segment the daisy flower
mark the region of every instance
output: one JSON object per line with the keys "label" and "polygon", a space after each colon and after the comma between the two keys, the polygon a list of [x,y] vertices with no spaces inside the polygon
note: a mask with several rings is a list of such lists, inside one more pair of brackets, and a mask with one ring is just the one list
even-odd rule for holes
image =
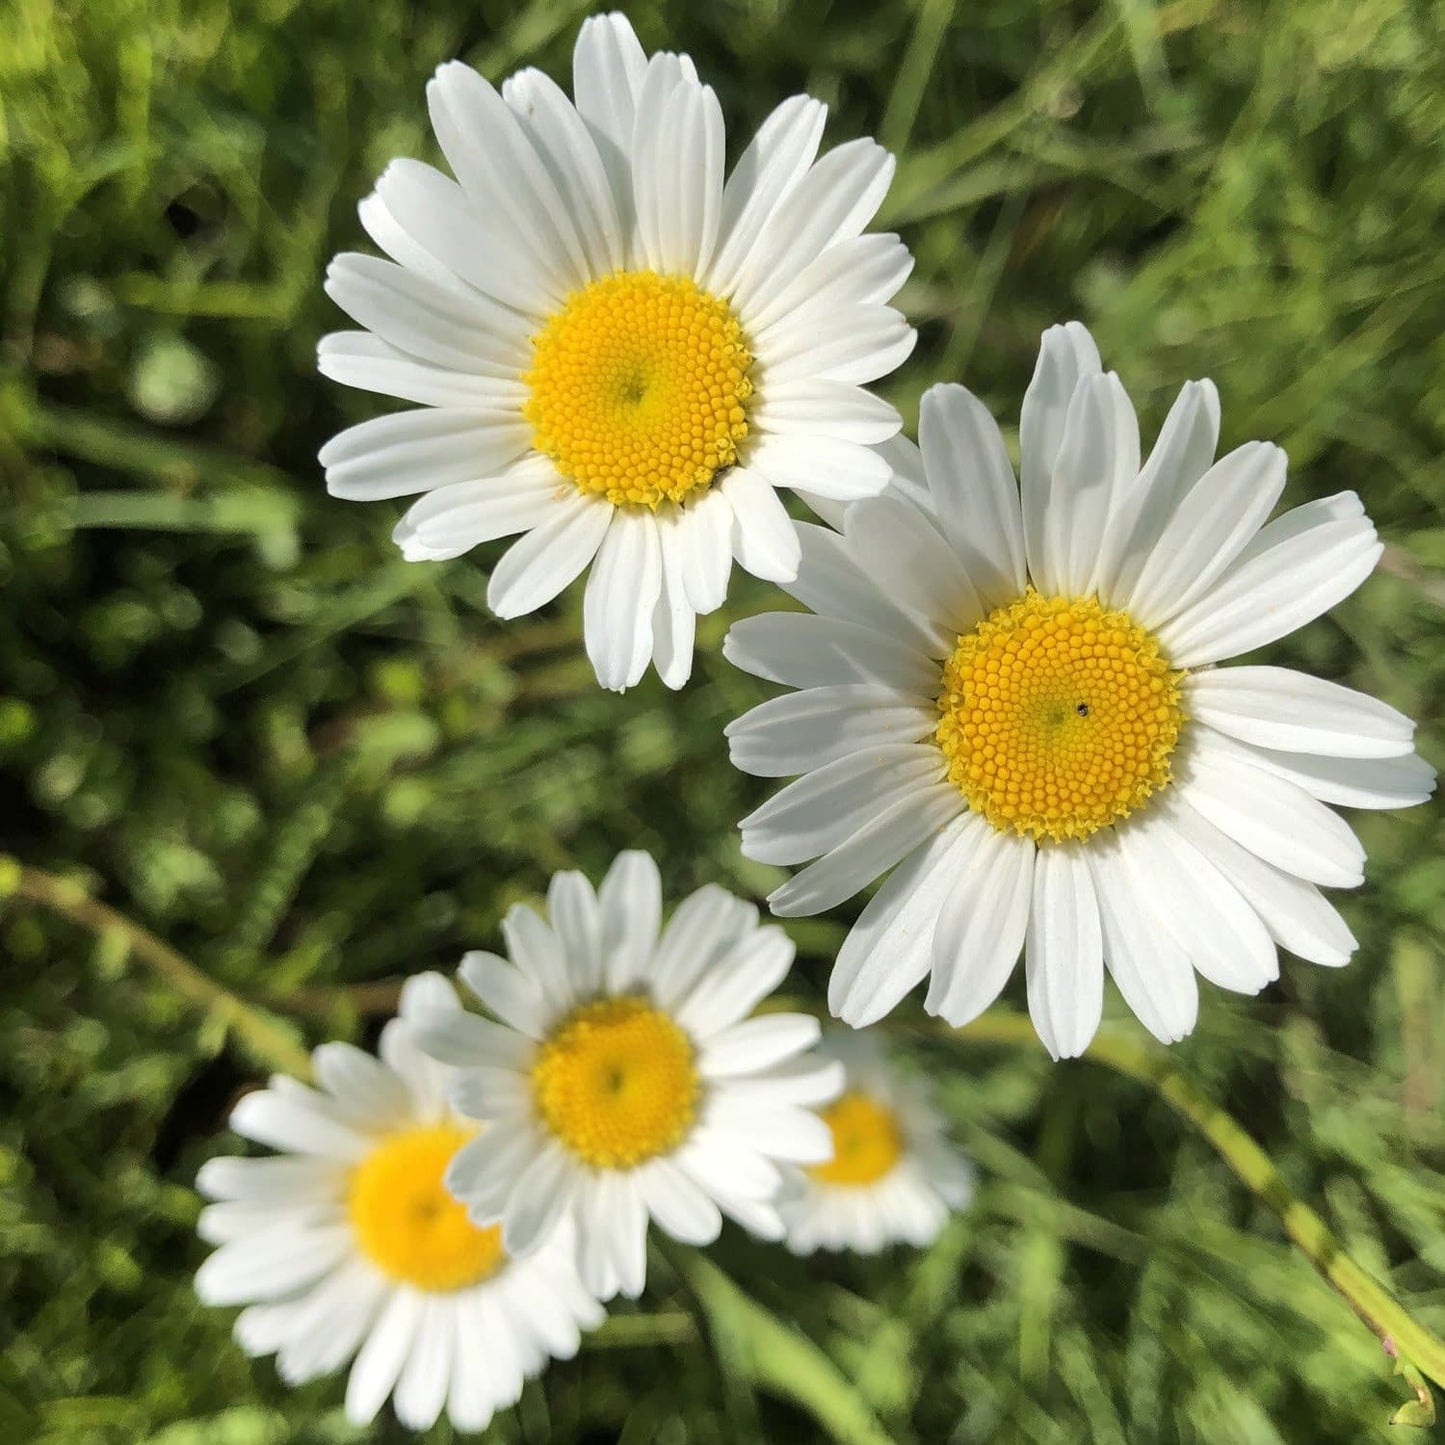
{"label": "daisy flower", "polygon": [[1252,995],[1278,975],[1277,944],[1319,965],[1346,964],[1356,941],[1319,888],[1360,884],[1365,854],[1350,828],[1327,804],[1390,809],[1425,799],[1434,771],[1412,751],[1413,724],[1393,708],[1339,685],[1279,666],[1214,666],[1291,633],[1357,589],[1382,551],[1358,497],[1344,492],[1266,520],[1283,490],[1287,460],[1278,446],[1251,441],[1215,462],[1219,401],[1209,381],[1186,383],[1142,469],[1137,419],[1117,376],[1103,371],[1090,333],[1073,323],[1048,330],[1021,413],[1019,485],[989,412],[962,386],[934,386],[921,405],[920,448],[888,443],[899,473],[889,495],[849,506],[840,532],[801,524],[803,563],[791,593],[814,612],[760,615],[732,628],[724,653],[743,669],[799,690],[753,709],[728,727],[734,764],[761,777],[803,774],[741,823],[745,855],[778,865],[810,862],[768,900],[785,917],[827,910],[897,864],[844,942],[829,989],[833,1011],[855,1026],[878,1020],[931,971],[925,1008],[959,1026],[995,1000],[1023,950],[1031,1018],[1055,1058],[1080,1054],[1099,1024],[1106,965],[1127,1002],[1160,1040],[1178,1041],[1196,1024],[1197,972],[1218,986]]}
{"label": "daisy flower", "polygon": [[843,1077],[839,1064],[806,1053],[820,1034],[816,1019],[794,1013],[747,1017],[790,968],[794,946],[777,926],[758,927],[757,909],[711,885],[685,899],[661,930],[661,887],[656,863],[642,851],[619,855],[598,892],[578,873],[557,874],[548,891],[548,920],[520,905],[502,923],[511,961],[482,951],[466,955],[459,976],[501,1023],[458,1012],[422,1020],[421,1045],[459,1070],[452,1102],[465,1115],[488,1123],[479,1140],[456,1154],[446,1184],[482,1225],[500,1221],[507,1252],[524,1255],[568,1220],[574,1225],[581,1279],[598,1297],[637,1296],[644,1286],[648,1220],[682,1242],[702,1246],[719,1236],[723,1213],[767,1239],[784,1233],[775,1202],[782,1179],[778,1164],[811,1164],[830,1158],[831,1133],[812,1109],[837,1094]]}
{"label": "daisy flower", "polygon": [[418,1050],[413,1019],[459,1013],[458,999],[445,978],[423,973],[404,985],[399,1014],[382,1031],[379,1059],[345,1043],[327,1043],[313,1052],[317,1088],[281,1076],[239,1100],[230,1119],[235,1132],[281,1152],[282,1158],[212,1158],[198,1173],[199,1190],[216,1201],[200,1214],[200,1235],[218,1247],[197,1272],[197,1292],[208,1305],[247,1304],[235,1323],[236,1339],[251,1356],[275,1354],[282,1379],[297,1384],[351,1366],[344,1407],[353,1424],[368,1424],[391,1395],[398,1419],[411,1429],[427,1429],[445,1409],[458,1430],[482,1430],[496,1411],[517,1401],[525,1378],[539,1373],[550,1357],[569,1358],[578,1348],[580,1330],[600,1324],[605,1312],[578,1280],[565,1232],[521,1260],[503,1248],[499,1230],[475,1227],[443,1186],[443,1175],[460,1147],[491,1148],[446,1102],[447,1071]]}
{"label": "daisy flower", "polygon": [[922,1247],[936,1239],[952,1211],[965,1207],[972,1195],[972,1167],[946,1138],[943,1122],[933,1107],[928,1090],[897,1075],[889,1066],[882,1047],[872,1034],[835,1032],[825,1039],[818,1052],[841,1062],[845,1072],[844,1093],[820,1113],[832,1132],[833,1159],[796,1172],[789,1180],[780,1206],[790,1250],[802,1255],[821,1249],[875,1253],[895,1241]]}
{"label": "daisy flower", "polygon": [[531,612],[555,597],[592,564],[584,599],[585,644],[601,684],[616,691],[639,682],[652,660],[666,685],[680,688],[691,672],[695,618],[722,605],[733,560],[763,580],[791,581],[799,564],[798,542],[777,491],[795,486],[838,501],[881,493],[888,469],[868,446],[898,431],[897,412],[861,387],[895,369],[913,349],[914,332],[888,303],[912,267],[896,235],[863,234],[887,192],[895,163],[872,139],[852,140],[817,158],[827,108],[807,95],[787,99],[765,121],[725,179],[723,112],[686,55],[645,54],[626,18],[614,13],[585,21],[575,47],[573,99],[536,69],[514,74],[499,91],[463,63],[442,65],[427,89],[432,125],[455,180],[417,161],[394,161],[359,210],[364,229],[390,260],[344,253],[328,269],[327,294],[365,329],[323,337],[318,365],[333,380],[421,404],[343,431],[320,452],[331,493],[360,501],[419,494],[394,535],[409,560],[453,559],[482,542],[522,533],[490,575],[488,605],[503,619]]}

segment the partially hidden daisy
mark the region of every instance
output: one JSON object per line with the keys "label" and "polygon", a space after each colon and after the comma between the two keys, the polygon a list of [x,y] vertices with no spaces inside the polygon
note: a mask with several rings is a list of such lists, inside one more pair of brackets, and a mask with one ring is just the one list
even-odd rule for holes
{"label": "partially hidden daisy", "polygon": [[487,1124],[476,1145],[462,1148],[447,1172],[447,1183],[480,1223],[500,1222],[507,1251],[523,1255],[569,1220],[574,1225],[581,1279],[598,1297],[638,1296],[645,1282],[648,1219],[680,1241],[701,1246],[718,1237],[724,1213],[764,1238],[783,1236],[776,1205],[783,1165],[817,1163],[831,1156],[830,1130],[813,1111],[841,1087],[841,1066],[807,1052],[820,1034],[815,1018],[785,1012],[748,1017],[786,974],[795,950],[781,928],[758,925],[757,910],[714,885],[701,888],[678,906],[664,929],[659,871],[646,852],[619,855],[597,892],[579,872],[558,873],[549,886],[547,920],[523,905],[512,908],[502,925],[511,960],[481,952],[466,955],[459,976],[501,1023],[462,1012],[422,1021],[422,1046],[461,1070],[452,1092],[457,1109]]}
{"label": "partially hidden daisy", "polygon": [[923,1247],[935,1239],[953,1211],[963,1208],[973,1195],[973,1171],[967,1160],[947,1139],[944,1124],[922,1082],[902,1077],[889,1063],[881,1043],[871,1031],[834,1031],[825,1037],[819,1052],[840,1062],[845,1070],[844,1093],[820,1112],[833,1138],[833,1159],[796,1171],[788,1180],[780,1206],[789,1248],[800,1255],[823,1249],[875,1253],[894,1242]]}
{"label": "partially hidden daisy", "polygon": [[538,70],[523,70],[497,89],[464,63],[444,64],[427,89],[432,125],[455,180],[418,161],[394,161],[359,209],[363,227],[391,260],[344,253],[329,268],[326,291],[363,329],[323,337],[318,365],[331,379],[421,405],[344,430],[320,452],[332,494],[362,501],[421,494],[394,536],[409,560],[453,559],[480,543],[521,533],[490,575],[488,604],[503,619],[535,611],[591,566],[584,599],[585,644],[601,684],[616,690],[638,683],[652,660],[666,685],[680,688],[691,672],[696,618],[723,603],[733,560],[764,580],[791,581],[799,564],[798,542],[777,491],[789,487],[840,501],[882,492],[888,469],[868,446],[898,431],[897,412],[862,388],[906,359],[915,334],[889,302],[911,269],[911,257],[896,236],[864,233],[889,187],[894,160],[871,139],[855,139],[817,157],[827,107],[806,95],[786,100],[767,118],[726,177],[723,112],[686,55],[645,54],[627,19],[612,13],[583,23],[574,54],[574,99]]}
{"label": "partially hidden daisy", "polygon": [[230,1119],[234,1131],[280,1152],[277,1158],[212,1158],[198,1173],[199,1189],[215,1201],[200,1214],[200,1234],[218,1247],[197,1272],[197,1291],[209,1305],[248,1305],[236,1319],[235,1337],[250,1355],[276,1354],[280,1376],[293,1385],[350,1366],[345,1413],[357,1425],[371,1421],[389,1396],[403,1425],[424,1430],[445,1410],[458,1430],[483,1430],[496,1410],[516,1402],[526,1378],[578,1350],[580,1331],[600,1324],[605,1311],[578,1279],[565,1229],[522,1260],[505,1251],[497,1228],[477,1228],[443,1185],[444,1172],[464,1144],[488,1150],[474,1123],[460,1119],[446,1103],[447,1070],[418,1050],[413,1020],[423,1010],[432,1019],[460,1011],[456,993],[441,975],[423,973],[404,985],[399,1014],[381,1032],[380,1059],[342,1042],[315,1050],[316,1089],[282,1076],[238,1101]]}
{"label": "partially hidden daisy", "polygon": [[989,412],[962,386],[934,386],[922,400],[919,452],[899,440],[886,445],[899,471],[889,495],[848,506],[839,532],[799,523],[804,562],[790,592],[813,613],[767,614],[734,625],[724,651],[741,668],[799,690],[759,706],[728,727],[734,763],[757,776],[803,774],[742,822],[744,854],[776,865],[811,862],[769,898],[778,915],[811,914],[831,907],[895,866],[844,942],[829,988],[832,1010],[856,1026],[878,1020],[930,972],[925,1008],[961,1025],[995,1000],[1023,950],[1029,1009],[1041,1039],[1056,1057],[1080,1054],[1100,1022],[1105,966],[1143,1023],[1164,1042],[1189,1034],[1197,1019],[1197,972],[1223,988],[1253,994],[1278,975],[1277,945],[1320,965],[1346,964],[1356,941],[1319,886],[1356,887],[1363,879],[1364,850],[1329,804],[1388,809],[1422,801],[1433,790],[1433,769],[1413,752],[1413,723],[1390,706],[1334,683],[1276,666],[1214,666],[1291,633],[1357,589],[1382,551],[1357,495],[1342,492],[1267,520],[1285,485],[1286,457],[1276,445],[1251,441],[1215,462],[1220,408],[1211,382],[1186,383],[1142,468],[1137,420],[1117,376],[1104,373],[1090,333],[1076,322],[1048,330],[1021,413],[1019,485]]}

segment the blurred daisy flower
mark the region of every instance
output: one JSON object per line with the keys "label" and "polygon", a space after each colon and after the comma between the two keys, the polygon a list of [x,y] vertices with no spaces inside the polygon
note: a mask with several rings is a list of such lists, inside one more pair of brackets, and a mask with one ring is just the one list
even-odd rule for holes
{"label": "blurred daisy flower", "polygon": [[351,1360],[345,1414],[356,1425],[370,1422],[390,1395],[399,1421],[411,1429],[427,1429],[445,1410],[458,1430],[482,1430],[496,1411],[517,1401],[525,1378],[539,1373],[550,1357],[569,1358],[577,1349],[581,1330],[599,1325],[605,1312],[579,1281],[565,1233],[522,1260],[508,1256],[497,1228],[477,1228],[443,1186],[444,1173],[460,1147],[491,1148],[446,1103],[447,1070],[419,1052],[412,1019],[421,1011],[434,1018],[460,1012],[456,994],[439,974],[422,974],[404,985],[399,1015],[382,1030],[379,1059],[342,1042],[315,1050],[316,1089],[282,1076],[238,1101],[230,1121],[235,1132],[282,1152],[279,1158],[216,1157],[201,1167],[197,1187],[216,1201],[201,1212],[200,1234],[218,1247],[197,1272],[197,1292],[208,1305],[247,1305],[236,1320],[235,1338],[250,1355],[275,1354],[282,1378],[293,1385],[339,1370]]}
{"label": "blurred daisy flower", "polygon": [[1319,886],[1357,887],[1365,855],[1351,828],[1327,805],[1390,809],[1423,801],[1433,789],[1433,769],[1413,752],[1413,723],[1394,709],[1348,688],[1279,666],[1214,667],[1293,632],[1356,590],[1382,551],[1357,495],[1342,492],[1267,520],[1285,485],[1286,457],[1277,446],[1251,441],[1215,462],[1220,408],[1211,382],[1186,384],[1141,469],[1137,417],[1115,373],[1104,373],[1090,333],[1073,323],[1048,330],[1020,417],[1021,486],[989,412],[962,386],[934,386],[922,400],[919,452],[901,441],[886,445],[899,470],[889,495],[848,506],[839,532],[801,524],[803,563],[790,592],[813,611],[754,617],[732,627],[724,653],[742,669],[799,690],[754,709],[728,727],[734,764],[761,777],[803,774],[742,822],[744,854],[775,865],[810,862],[768,900],[785,917],[824,911],[898,865],[863,911],[840,952],[829,990],[833,1011],[858,1027],[879,1019],[930,972],[926,1009],[959,1026],[992,1004],[1024,950],[1029,1014],[1055,1058],[1081,1054],[1099,1025],[1106,965],[1131,1008],[1160,1040],[1175,1041],[1193,1030],[1199,1005],[1195,971],[1219,986],[1252,995],[1278,976],[1277,945],[1324,966],[1347,963],[1356,941]]}
{"label": "blurred daisy flower", "polygon": [[574,1223],[581,1279],[599,1297],[640,1294],[645,1281],[648,1219],[682,1242],[703,1246],[719,1236],[723,1213],[767,1239],[784,1234],[775,1201],[782,1179],[778,1164],[813,1164],[831,1157],[831,1131],[813,1111],[841,1088],[842,1068],[807,1051],[820,1035],[816,1019],[794,1013],[747,1017],[790,968],[794,946],[777,926],[758,927],[757,909],[711,885],[683,900],[664,929],[659,871],[647,853],[620,854],[598,892],[578,873],[558,873],[550,883],[547,921],[525,906],[514,907],[502,925],[512,961],[482,951],[466,955],[459,976],[501,1023],[463,1012],[421,1020],[422,1047],[460,1070],[451,1097],[462,1114],[488,1123],[477,1143],[460,1150],[447,1172],[447,1183],[480,1223],[500,1221],[508,1253],[525,1254],[568,1221]]}
{"label": "blurred daisy flower", "polygon": [[332,494],[361,501],[420,494],[394,533],[410,560],[451,559],[488,540],[523,533],[492,572],[487,600],[499,617],[512,618],[542,607],[592,564],[584,601],[585,646],[602,685],[619,690],[639,682],[652,660],[667,686],[680,687],[691,673],[695,619],[723,603],[733,560],[763,580],[790,581],[798,572],[798,541],[777,492],[789,486],[838,501],[881,493],[888,468],[868,446],[898,431],[896,411],[861,387],[893,370],[910,354],[915,334],[889,302],[912,266],[897,236],[863,233],[886,193],[895,163],[873,140],[852,140],[816,159],[827,107],[805,95],[788,99],[768,117],[725,179],[723,112],[686,55],[645,54],[626,18],[612,13],[583,23],[574,54],[575,101],[538,70],[523,70],[497,90],[465,64],[444,64],[427,89],[432,124],[455,180],[418,161],[394,161],[359,210],[364,228],[391,260],[343,253],[328,270],[327,294],[365,329],[323,337],[318,365],[333,380],[421,404],[341,432],[320,453]]}
{"label": "blurred daisy flower", "polygon": [[845,1070],[844,1093],[820,1112],[833,1137],[833,1159],[799,1171],[789,1179],[780,1205],[789,1249],[802,1255],[821,1249],[875,1253],[893,1242],[922,1247],[936,1239],[952,1211],[963,1208],[972,1196],[973,1173],[969,1164],[948,1141],[927,1089],[894,1073],[873,1033],[839,1031],[826,1037],[818,1052],[839,1061]]}

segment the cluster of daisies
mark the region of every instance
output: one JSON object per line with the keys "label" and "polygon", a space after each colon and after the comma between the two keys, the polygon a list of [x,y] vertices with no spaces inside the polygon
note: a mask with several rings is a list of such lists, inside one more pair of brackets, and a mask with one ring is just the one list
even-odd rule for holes
{"label": "cluster of daisies", "polygon": [[235,1335],[251,1354],[275,1354],[282,1377],[295,1383],[351,1365],[345,1405],[354,1422],[369,1422],[389,1396],[402,1423],[425,1429],[445,1410],[458,1429],[481,1429],[549,1359],[570,1357],[611,1298],[640,1296],[646,1282],[649,1223],[688,1246],[714,1242],[726,1216],[754,1235],[805,1253],[821,1248],[874,1252],[895,1241],[927,1245],[970,1194],[970,1174],[921,1086],[898,1078],[870,1039],[821,1039],[818,1021],[806,1014],[754,1011],[788,973],[794,947],[777,925],[760,925],[757,908],[711,885],[680,902],[664,927],[660,873],[647,853],[623,852],[596,891],[579,872],[553,877],[545,915],[518,904],[501,924],[508,954],[468,953],[458,971],[464,991],[493,1017],[464,1008],[451,984],[432,972],[409,979],[375,1057],[339,1041],[314,1051],[314,1087],[281,1075],[237,1103],[231,1128],[286,1157],[212,1159],[200,1171],[202,1237],[219,1246],[198,1271],[198,1291],[210,1304],[243,1304]]}
{"label": "cluster of daisies", "polygon": [[[359,501],[417,496],[394,533],[406,558],[439,561],[514,536],[490,575],[490,606],[506,619],[546,605],[585,572],[584,643],[602,686],[624,691],[652,667],[674,689],[691,675],[696,618],[722,606],[734,561],[801,605],[736,623],[723,648],[731,663],[785,689],[726,729],[734,765],[788,783],[740,824],[747,857],[798,869],[767,901],[779,917],[822,913],[886,876],[849,931],[830,980],[830,1009],[854,1030],[879,1021],[926,978],[925,1010],[959,1026],[991,1006],[1022,956],[1029,1015],[1054,1058],[1083,1053],[1101,1021],[1106,969],[1135,1015],[1165,1043],[1191,1032],[1200,1006],[1197,978],[1252,995],[1278,975],[1278,949],[1329,967],[1347,962],[1356,940],[1321,888],[1359,885],[1365,855],[1335,806],[1395,809],[1427,798],[1435,782],[1405,715],[1360,693],[1283,667],[1219,665],[1285,636],[1353,592],[1382,550],[1358,497],[1345,492],[1270,518],[1286,481],[1281,449],[1254,441],[1218,458],[1219,398],[1209,381],[1186,383],[1146,458],[1131,401],[1078,322],[1048,330],[1019,417],[1019,471],[990,412],[961,385],[926,393],[915,447],[892,407],[865,389],[909,356],[915,334],[891,302],[912,264],[898,237],[867,232],[891,180],[892,158],[869,139],[819,152],[826,108],[802,95],[777,107],[727,172],[721,108],[686,56],[645,53],[625,19],[609,14],[581,26],[571,97],[534,69],[494,87],[463,64],[444,65],[427,90],[434,131],[452,173],[397,160],[360,207],[362,225],[385,256],[338,256],[326,289],[362,329],[323,338],[319,366],[332,379],[417,404],[341,432],[320,454],[332,493]],[[812,1016],[766,1009],[794,957],[787,935],[720,887],[703,887],[664,919],[660,875],[647,854],[622,853],[596,891],[579,873],[553,878],[544,915],[520,905],[501,924],[507,954],[469,953],[458,970],[467,1005],[439,974],[411,978],[375,1057],[339,1042],[315,1050],[313,1085],[281,1077],[238,1103],[231,1126],[275,1155],[211,1160],[202,1170],[203,1299],[241,1306],[236,1337],[294,1382],[350,1367],[347,1412],[367,1422],[389,1397],[404,1424],[482,1428],[549,1359],[570,1356],[609,1300],[644,1290],[649,1224],[688,1246],[715,1241],[725,1220],[798,1251],[927,1244],[970,1195],[970,1173],[929,1100],[865,1033],[823,1038]],[[819,520],[795,521],[779,496],[792,489]]]}

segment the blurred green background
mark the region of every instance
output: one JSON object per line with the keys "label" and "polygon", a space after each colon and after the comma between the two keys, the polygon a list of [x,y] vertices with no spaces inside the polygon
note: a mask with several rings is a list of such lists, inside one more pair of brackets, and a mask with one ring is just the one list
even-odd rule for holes
{"label": "blurred green background", "polygon": [[[315,376],[314,340],[342,322],[319,288],[328,256],[364,244],[353,206],[392,155],[430,155],[422,86],[438,61],[460,54],[494,78],[533,62],[564,81],[583,5],[557,0],[10,0],[0,11],[0,607],[0,835],[6,852],[76,880],[303,1039],[375,1037],[362,986],[453,962],[562,865],[599,873],[620,846],[652,849],[674,894],[708,880],[760,897],[781,875],[740,859],[733,824],[767,789],[730,771],[719,729],[761,694],[717,652],[727,621],[770,603],[768,590],[737,576],[728,610],[703,624],[698,673],[680,696],[650,681],[622,701],[597,690],[581,652],[578,597],[513,626],[495,623],[482,602],[494,548],[443,566],[403,564],[387,538],[401,504],[352,505],[326,497],[314,452],[339,427],[385,407]],[[873,132],[901,156],[886,214],[919,258],[901,301],[922,332],[918,353],[888,389],[911,420],[930,380],[964,379],[1012,425],[1043,326],[1072,315],[1088,321],[1153,429],[1184,378],[1212,374],[1224,395],[1224,446],[1268,436],[1290,451],[1292,500],[1358,488],[1389,546],[1362,593],[1270,654],[1364,688],[1423,719],[1422,751],[1440,764],[1445,478],[1445,10],[1424,0],[1119,0],[1097,7],[1012,0],[669,0],[628,7],[646,45],[691,51],[740,138],[784,95],[805,88],[831,103],[830,141]],[[1408,1392],[1379,1347],[1205,1145],[1141,1087],[1097,1067],[926,1036],[912,1001],[891,1024],[900,1050],[931,1074],[983,1178],[977,1205],[924,1254],[799,1262],[730,1233],[711,1254],[736,1289],[677,1253],[657,1257],[641,1308],[535,1386],[491,1431],[494,1441],[640,1442],[1352,1442],[1402,1438],[1384,1422]],[[345,1426],[337,1381],[291,1392],[229,1342],[230,1315],[196,1306],[193,1178],[238,1091],[263,1071],[243,1040],[138,964],[112,930],[95,934],[13,897],[0,904],[0,1439],[54,1445],[277,1445],[404,1437]],[[1200,1030],[1171,1059],[1242,1117],[1360,1259],[1438,1329],[1445,1328],[1445,1001],[1438,986],[1445,898],[1440,808],[1354,818],[1372,856],[1366,887],[1341,902],[1362,949],[1344,973],[1286,960],[1282,982],[1256,1001],[1206,991]],[[797,991],[817,1000],[847,912],[798,925]]]}

